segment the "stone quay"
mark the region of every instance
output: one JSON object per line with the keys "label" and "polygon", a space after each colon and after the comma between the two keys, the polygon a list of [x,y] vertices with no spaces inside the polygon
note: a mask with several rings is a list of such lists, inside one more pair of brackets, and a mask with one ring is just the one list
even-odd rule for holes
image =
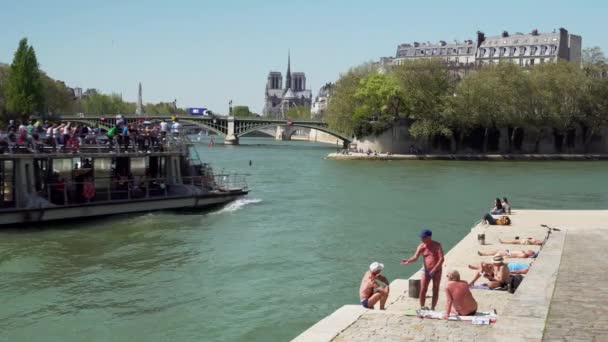
{"label": "stone quay", "polygon": [[[605,304],[608,294],[608,276],[604,270],[608,269],[608,260],[604,252],[608,247],[608,210],[516,210],[511,216],[512,226],[493,226],[478,224],[445,255],[444,272],[454,269],[459,271],[463,280],[469,281],[475,274],[467,265],[490,261],[491,257],[478,256],[477,251],[533,249],[540,252],[522,283],[514,294],[504,291],[472,289],[472,293],[479,305],[479,311],[496,311],[498,316],[496,323],[489,325],[474,325],[466,321],[448,321],[405,316],[406,312],[419,308],[418,299],[408,297],[409,279],[420,279],[422,272],[418,271],[408,279],[396,279],[391,284],[391,290],[386,311],[364,309],[359,305],[345,305],[296,337],[293,341],[534,341],[598,341],[608,337],[608,308]],[[498,239],[512,239],[516,236],[546,239],[544,246],[501,244]],[[445,310],[445,289],[446,279],[442,279],[437,311]],[[534,259],[518,259],[506,258],[505,262],[529,262]],[[478,234],[485,234],[485,245],[479,245]],[[358,284],[353,284],[353,298],[357,297]],[[541,224],[560,229],[551,232]],[[431,294],[432,285],[427,295]]]}

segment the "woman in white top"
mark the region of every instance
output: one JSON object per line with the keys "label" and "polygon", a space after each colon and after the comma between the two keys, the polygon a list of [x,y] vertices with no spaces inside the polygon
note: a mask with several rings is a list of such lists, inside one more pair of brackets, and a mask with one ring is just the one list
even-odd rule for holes
{"label": "woman in white top", "polygon": [[502,207],[504,211],[505,214],[511,214],[511,207],[509,202],[507,198],[505,197],[503,197],[502,200]]}

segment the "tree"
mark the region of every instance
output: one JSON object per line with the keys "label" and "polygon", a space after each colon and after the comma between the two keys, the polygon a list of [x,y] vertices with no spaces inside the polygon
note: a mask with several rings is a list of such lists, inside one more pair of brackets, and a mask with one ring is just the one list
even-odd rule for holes
{"label": "tree", "polygon": [[430,137],[438,134],[450,137],[452,132],[443,119],[449,97],[453,95],[455,80],[449,73],[444,62],[434,59],[412,61],[393,67],[389,71],[395,78],[403,93],[403,111],[405,116],[415,120],[410,129],[410,133],[415,137],[425,136]]}
{"label": "tree", "polygon": [[585,148],[585,152],[588,152],[588,149],[594,135],[598,133],[600,129],[608,125],[608,79],[596,78],[588,78],[588,86],[583,98],[582,98],[580,122],[585,129],[584,142]]}
{"label": "tree", "polygon": [[25,120],[30,115],[42,111],[44,102],[43,87],[34,48],[28,45],[26,38],[23,38],[20,42],[9,71],[6,89],[6,94],[7,110]]}
{"label": "tree", "polygon": [[600,63],[605,64],[607,61],[605,56],[604,53],[600,47],[596,46],[594,47],[586,48],[582,50],[582,56],[583,64],[585,65],[589,65],[589,64],[593,65],[600,64]]}
{"label": "tree", "polygon": [[241,106],[234,106],[232,110],[232,113],[234,117],[240,117],[242,118],[249,117],[253,116],[253,114],[250,110],[248,106],[244,106],[240,105]]}
{"label": "tree", "polygon": [[371,74],[376,72],[370,63],[352,68],[345,74],[341,75],[333,88],[329,92],[328,106],[325,117],[329,127],[337,131],[342,132],[348,136],[354,135],[355,127],[358,123],[352,118],[358,105],[357,100],[354,95],[360,85],[361,80]]}
{"label": "tree", "polygon": [[310,119],[311,115],[311,110],[310,106],[296,106],[291,108],[286,112],[285,116],[287,119],[302,120]]}
{"label": "tree", "polygon": [[355,123],[355,135],[359,137],[371,134],[377,135],[383,132],[391,126],[399,116],[403,102],[403,93],[395,78],[391,75],[376,73],[372,73],[360,80],[359,85],[354,95],[357,105],[354,111],[353,119]]}
{"label": "tree", "polygon": [[66,87],[63,82],[56,81],[47,76],[42,73],[42,81],[44,92],[44,112],[49,113],[54,113],[65,114],[74,113],[74,97],[72,91]]}
{"label": "tree", "polygon": [[0,119],[4,119],[6,108],[6,98],[5,94],[6,88],[6,83],[8,79],[8,74],[9,70],[8,66],[4,65],[0,65]]}

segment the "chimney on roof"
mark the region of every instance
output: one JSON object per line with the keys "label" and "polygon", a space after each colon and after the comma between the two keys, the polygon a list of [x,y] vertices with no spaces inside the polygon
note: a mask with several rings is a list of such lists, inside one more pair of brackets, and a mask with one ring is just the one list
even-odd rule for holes
{"label": "chimney on roof", "polygon": [[414,44],[414,47],[418,47],[421,45],[419,44],[421,43],[417,42],[412,43]]}
{"label": "chimney on roof", "polygon": [[477,31],[477,47],[479,47],[485,40],[485,34],[483,32],[479,31]]}
{"label": "chimney on roof", "polygon": [[508,31],[504,30],[502,33],[502,37],[504,38],[509,37],[509,35]]}
{"label": "chimney on roof", "polygon": [[539,34],[538,29],[533,29],[531,33],[531,35],[536,36],[540,35]]}
{"label": "chimney on roof", "polygon": [[441,46],[445,46],[447,44],[446,41],[441,40],[440,43]]}

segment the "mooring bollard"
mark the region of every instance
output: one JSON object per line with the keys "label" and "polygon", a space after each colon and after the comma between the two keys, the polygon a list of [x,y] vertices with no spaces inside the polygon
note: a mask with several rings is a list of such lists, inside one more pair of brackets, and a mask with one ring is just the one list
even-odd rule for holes
{"label": "mooring bollard", "polygon": [[480,245],[485,245],[485,233],[482,233],[477,235],[478,241]]}
{"label": "mooring bollard", "polygon": [[408,293],[409,297],[414,298],[419,298],[420,288],[421,281],[418,279],[409,279],[409,286]]}

